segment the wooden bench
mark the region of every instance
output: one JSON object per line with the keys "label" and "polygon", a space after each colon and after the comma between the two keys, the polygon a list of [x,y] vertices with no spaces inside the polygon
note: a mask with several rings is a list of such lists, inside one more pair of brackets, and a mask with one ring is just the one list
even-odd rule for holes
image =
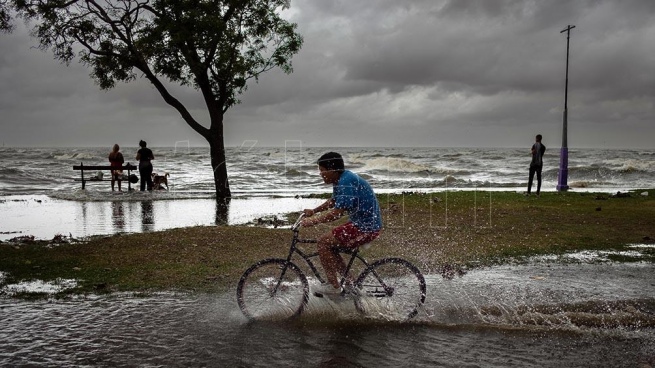
{"label": "wooden bench", "polygon": [[[119,169],[127,172],[128,179],[126,180],[128,183],[128,191],[132,190],[131,187],[131,183],[129,179],[132,170],[136,170],[137,167],[128,163],[120,168],[107,165],[85,165],[82,163],[78,166],[73,166],[73,170],[79,170],[81,173],[81,179],[73,179],[76,181],[82,181],[82,189],[85,189],[85,183],[88,182],[111,181],[111,170],[115,170]],[[84,173],[86,171],[103,171],[106,170],[110,171],[109,175],[109,179],[91,178],[85,178]]]}

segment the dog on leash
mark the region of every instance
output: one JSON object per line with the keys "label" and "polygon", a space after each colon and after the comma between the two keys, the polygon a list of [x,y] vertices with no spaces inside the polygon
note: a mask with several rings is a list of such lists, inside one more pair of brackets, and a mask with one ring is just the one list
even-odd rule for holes
{"label": "dog on leash", "polygon": [[161,185],[166,185],[166,190],[168,190],[168,181],[167,179],[169,175],[169,173],[165,173],[164,175],[157,175],[156,173],[152,173],[153,188],[154,190],[158,190],[163,189]]}

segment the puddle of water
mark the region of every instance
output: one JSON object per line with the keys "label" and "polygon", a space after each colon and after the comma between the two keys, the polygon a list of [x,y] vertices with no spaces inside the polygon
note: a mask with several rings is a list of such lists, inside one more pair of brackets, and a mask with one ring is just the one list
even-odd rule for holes
{"label": "puddle of water", "polygon": [[[20,236],[32,235],[39,239],[50,239],[59,234],[80,238],[95,235],[105,235],[119,233],[133,233],[164,230],[174,228],[193,226],[210,226],[216,224],[216,201],[211,199],[198,199],[194,198],[174,200],[128,201],[106,201],[100,202],[70,201],[55,199],[45,196],[10,196],[5,200],[0,202],[0,213],[3,219],[0,228],[0,241],[4,241]],[[227,221],[232,225],[248,223],[259,218],[297,211],[317,206],[322,200],[316,199],[287,197],[283,198],[252,198],[234,198],[230,203]]]}
{"label": "puddle of water", "polygon": [[527,261],[531,263],[546,262],[564,262],[564,263],[572,261],[589,263],[600,262],[612,262],[611,256],[618,256],[636,259],[652,257],[650,254],[645,254],[644,251],[648,251],[655,248],[655,244],[631,244],[626,246],[633,250],[621,251],[593,251],[595,250],[569,253],[561,255],[547,255],[532,257]]}
{"label": "puddle of water", "polygon": [[[613,263],[591,264],[580,263],[567,265],[539,264],[515,266],[504,266],[472,271],[460,279],[446,281],[437,276],[428,276],[427,281],[437,295],[431,295],[427,307],[434,319],[447,323],[462,324],[483,324],[516,326],[527,325],[550,325],[577,328],[586,325],[592,325],[605,318],[608,326],[615,326],[620,319],[625,328],[636,326],[655,326],[655,281],[652,277],[655,272],[655,265],[647,263],[633,263],[625,264]],[[577,317],[588,316],[587,321]]]}
{"label": "puddle of water", "polygon": [[[306,366],[311,367],[402,366],[423,367],[446,366],[543,367],[647,367],[655,365],[655,329],[630,323],[578,324],[571,313],[594,314],[606,321],[623,322],[627,312],[645,321],[655,319],[655,267],[651,264],[544,264],[496,267],[471,271],[461,278],[445,280],[439,276],[428,275],[428,297],[425,310],[411,324],[364,318],[352,312],[353,306],[334,307],[312,298],[307,313],[294,322],[247,323],[236,305],[234,292],[222,295],[160,294],[147,297],[134,297],[124,294],[68,300],[28,301],[0,297],[0,339],[3,343],[0,353],[1,366],[225,366],[269,367]],[[539,317],[548,323],[538,323]]]}

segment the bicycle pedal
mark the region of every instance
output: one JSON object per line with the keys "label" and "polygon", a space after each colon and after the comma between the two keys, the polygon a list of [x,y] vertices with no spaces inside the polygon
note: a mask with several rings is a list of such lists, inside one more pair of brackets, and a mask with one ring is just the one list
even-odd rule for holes
{"label": "bicycle pedal", "polygon": [[385,289],[379,289],[377,288],[373,290],[367,290],[366,293],[367,296],[379,298],[384,297],[390,296],[394,293],[393,292],[392,290],[390,293],[384,290]]}
{"label": "bicycle pedal", "polygon": [[332,302],[340,302],[346,300],[346,298],[344,294],[343,293],[339,294],[323,293],[318,292],[314,292],[313,295],[318,298],[322,298],[328,300]]}
{"label": "bicycle pedal", "polygon": [[340,297],[343,293],[343,292],[337,289],[328,286],[323,285],[316,288],[318,289],[313,291],[313,295],[319,298],[324,298],[326,297],[331,299],[334,298]]}

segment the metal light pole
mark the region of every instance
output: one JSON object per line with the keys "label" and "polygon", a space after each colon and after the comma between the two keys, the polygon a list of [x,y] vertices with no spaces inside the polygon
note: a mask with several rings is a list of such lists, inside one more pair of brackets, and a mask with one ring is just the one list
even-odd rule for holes
{"label": "metal light pole", "polygon": [[566,191],[570,188],[567,184],[568,170],[568,155],[567,132],[567,114],[568,86],[568,77],[569,55],[569,47],[570,31],[576,26],[568,25],[566,29],[562,30],[560,33],[567,32],[567,43],[566,66],[565,95],[565,102],[563,114],[563,124],[562,145],[560,155],[560,160],[557,190],[560,191]]}

